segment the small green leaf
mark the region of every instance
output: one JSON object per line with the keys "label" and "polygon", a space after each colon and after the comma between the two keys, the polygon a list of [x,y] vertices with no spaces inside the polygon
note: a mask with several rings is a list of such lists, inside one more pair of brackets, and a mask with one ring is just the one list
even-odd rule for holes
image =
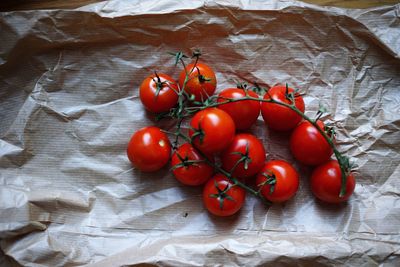
{"label": "small green leaf", "polygon": [[323,114],[327,113],[328,109],[320,103],[319,102],[319,107],[318,112],[317,112],[315,121],[318,121],[320,119]]}
{"label": "small green leaf", "polygon": [[224,198],[220,197],[218,199],[219,201],[219,205],[221,211],[223,208]]}
{"label": "small green leaf", "polygon": [[319,107],[318,112],[322,113],[323,114],[327,112],[328,110],[325,106],[320,103],[319,102]]}
{"label": "small green leaf", "polygon": [[267,178],[266,180],[258,185],[259,188],[260,186],[260,190],[264,185],[270,185],[269,194],[272,194],[274,192],[276,184],[277,183],[275,174],[272,171],[268,170],[266,171],[268,172],[263,172],[261,175]]}
{"label": "small green leaf", "polygon": [[275,188],[275,184],[272,184],[270,187],[269,194],[272,194],[274,192]]}
{"label": "small green leaf", "polygon": [[237,201],[230,196],[231,195],[227,195],[226,194],[225,199],[227,199],[231,201],[235,202]]}
{"label": "small green leaf", "polygon": [[183,59],[184,58],[188,58],[188,56],[187,56],[180,51],[179,51],[175,53],[171,52],[169,52],[169,54],[174,56],[175,58],[175,67],[179,62],[179,61]]}

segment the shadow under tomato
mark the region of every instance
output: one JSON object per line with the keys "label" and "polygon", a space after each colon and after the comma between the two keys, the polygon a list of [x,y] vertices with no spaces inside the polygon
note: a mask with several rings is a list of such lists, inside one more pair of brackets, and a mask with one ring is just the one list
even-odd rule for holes
{"label": "shadow under tomato", "polygon": [[230,216],[225,216],[225,217],[213,215],[205,209],[205,211],[203,212],[207,212],[208,217],[218,231],[222,231],[229,232],[235,230],[237,225],[240,221],[241,214],[243,208],[236,213]]}
{"label": "shadow under tomato", "polygon": [[149,110],[144,110],[144,112],[145,116],[148,121],[151,121],[151,124],[158,127],[162,129],[166,129],[167,130],[172,129],[176,122],[176,120],[168,118],[158,119],[157,121],[157,114],[147,111]]}
{"label": "shadow under tomato", "polygon": [[131,173],[134,178],[139,180],[141,182],[149,179],[156,183],[160,180],[165,178],[168,175],[170,167],[170,163],[168,162],[166,165],[159,170],[152,172],[145,172],[141,171],[138,169],[133,167],[131,170]]}
{"label": "shadow under tomato", "polygon": [[349,205],[347,201],[346,202],[336,203],[328,203],[320,200],[314,197],[315,205],[317,211],[320,212],[332,214],[341,214],[343,213],[345,209],[349,208]]}

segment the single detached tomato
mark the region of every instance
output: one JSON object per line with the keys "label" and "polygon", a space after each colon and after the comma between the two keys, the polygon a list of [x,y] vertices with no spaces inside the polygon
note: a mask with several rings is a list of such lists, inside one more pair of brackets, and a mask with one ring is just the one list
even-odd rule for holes
{"label": "single detached tomato", "polygon": [[[231,116],[235,123],[236,129],[240,130],[244,130],[250,128],[256,121],[259,115],[260,111],[260,102],[253,100],[242,100],[244,101],[233,102],[224,104],[217,107],[227,112]],[[243,89],[235,88],[228,88],[219,93],[218,98],[218,103],[222,103],[227,101],[227,99],[238,99],[246,97],[246,93]],[[248,95],[254,98],[258,98],[258,95],[252,91],[248,91]]]}
{"label": "single detached tomato", "polygon": [[230,116],[224,111],[220,109],[214,108],[208,108],[201,111],[197,112],[191,120],[190,124],[189,135],[193,140],[195,147],[207,154],[211,154],[220,152],[229,146],[234,137],[235,133],[235,126],[234,122]]}
{"label": "single detached tomato", "polygon": [[[188,143],[185,143],[178,148],[173,154],[171,160],[171,164],[173,173],[177,180],[186,185],[196,186],[204,183],[212,177],[213,173],[213,167],[205,162],[205,158],[200,155],[193,146]],[[209,160],[213,161],[212,159]]]}
{"label": "single detached tomato", "polygon": [[[261,110],[262,116],[264,120],[268,127],[274,130],[283,131],[287,131],[293,129],[303,118],[295,112],[289,108],[275,103],[262,102],[261,106]],[[292,101],[290,99],[290,94],[294,95],[294,102],[296,107],[303,113],[305,109],[305,105],[303,99],[300,95],[296,94],[292,88],[286,88],[286,86],[275,86],[269,89],[269,94],[264,95],[265,100],[271,99],[271,98],[279,102],[288,104],[292,104]]]}
{"label": "single detached tomato", "polygon": [[227,177],[221,174],[217,174],[208,181],[205,185],[203,192],[203,202],[208,211],[213,214],[219,216],[229,216],[234,214],[239,211],[243,204],[245,200],[245,190],[242,188],[233,184]]}
{"label": "single detached tomato", "polygon": [[[321,164],[329,160],[333,152],[332,148],[329,144],[319,132],[309,121],[304,121],[298,125],[293,132],[290,139],[290,149],[294,157],[300,162],[304,164],[313,166]],[[320,128],[324,130],[324,124],[322,121],[318,121],[317,124]]]}
{"label": "single detached tomato", "polygon": [[266,158],[265,154],[265,150],[261,141],[253,135],[245,133],[241,133],[236,135],[226,150],[223,151],[221,155],[222,167],[225,171],[231,172],[233,169],[233,176],[239,178],[247,178],[252,176],[256,174],[260,171],[264,164]]}
{"label": "single detached tomato", "polygon": [[178,87],[175,81],[169,76],[162,73],[151,75],[144,79],[144,80],[140,86],[139,92],[141,101],[145,108],[150,111],[156,113],[167,112],[177,104],[178,100]]}
{"label": "single detached tomato", "polygon": [[[179,82],[180,88],[184,88],[186,92],[190,95],[194,95],[196,101],[202,101],[206,100],[209,96],[213,95],[216,89],[217,82],[215,74],[213,70],[207,65],[198,61],[197,64],[192,63],[186,66],[186,70],[185,69],[181,72],[179,78]],[[186,71],[188,72],[188,79],[184,87],[186,74]]]}
{"label": "single detached tomato", "polygon": [[256,179],[256,183],[259,188],[261,188],[261,192],[264,197],[272,202],[283,202],[288,200],[294,196],[298,189],[299,185],[299,176],[297,172],[292,165],[285,161],[281,160],[273,160],[266,163],[263,168],[258,175]]}
{"label": "single detached tomato", "polygon": [[337,203],[342,202],[348,200],[354,191],[355,187],[355,179],[352,173],[348,174],[347,178],[346,187],[346,192],[343,197],[339,197],[341,185],[341,172],[339,164],[336,160],[332,160],[318,166],[313,172],[311,178],[311,189],[314,195],[319,199],[326,202],[331,203]]}
{"label": "single detached tomato", "polygon": [[171,149],[170,142],[166,134],[162,132],[160,128],[151,126],[152,127],[145,127],[139,130],[133,134],[128,145],[127,152],[128,157],[132,164],[137,168],[142,171],[148,172],[155,171],[161,169],[165,165],[166,165],[170,157]]}

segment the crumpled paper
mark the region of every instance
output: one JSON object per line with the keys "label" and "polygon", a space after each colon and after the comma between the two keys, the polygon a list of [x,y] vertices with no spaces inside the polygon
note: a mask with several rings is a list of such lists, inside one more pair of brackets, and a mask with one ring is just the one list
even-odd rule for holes
{"label": "crumpled paper", "polygon": [[[0,234],[3,266],[134,266],[142,263],[167,266],[253,266],[271,264],[278,266],[299,265],[400,266],[400,201],[400,154],[400,5],[358,10],[321,7],[294,1],[222,1],[163,1],[108,1],[73,10],[21,11],[0,14]],[[262,139],[269,159],[281,158],[293,163],[301,174],[301,186],[293,200],[266,208],[255,198],[248,196],[245,205],[239,214],[231,218],[216,218],[206,212],[201,201],[201,187],[193,188],[180,185],[166,168],[156,173],[147,174],[131,168],[125,152],[131,134],[139,128],[149,125],[157,125],[165,129],[173,129],[174,122],[166,120],[157,123],[151,114],[145,112],[138,97],[138,87],[143,78],[155,70],[177,77],[179,70],[167,52],[181,50],[187,53],[196,47],[204,52],[203,60],[217,71],[218,90],[234,86],[236,80],[268,84],[287,83],[306,92],[305,101],[308,116],[315,114],[320,103],[328,107],[332,115],[324,117],[335,122],[339,149],[354,159],[358,167],[356,191],[347,204],[333,206],[321,203],[312,196],[308,181],[311,169],[295,162],[288,149],[288,134],[272,132],[266,128],[261,118],[251,130]]]}

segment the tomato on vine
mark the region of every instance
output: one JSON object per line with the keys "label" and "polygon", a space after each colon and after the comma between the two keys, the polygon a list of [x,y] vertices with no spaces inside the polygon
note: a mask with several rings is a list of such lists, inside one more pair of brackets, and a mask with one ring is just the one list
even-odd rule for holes
{"label": "tomato on vine", "polygon": [[319,166],[313,171],[311,178],[311,189],[314,195],[319,199],[326,202],[331,203],[338,203],[343,202],[348,200],[354,191],[355,187],[355,180],[354,176],[351,172],[347,174],[345,194],[343,197],[339,197],[342,182],[341,177],[342,177],[340,167],[336,160],[331,160]]}
{"label": "tomato on vine", "polygon": [[[205,158],[200,155],[192,145],[188,143],[183,143],[173,154],[171,160],[172,171],[177,180],[186,185],[195,186],[200,185],[204,183],[212,177],[214,170],[214,168],[205,162]],[[213,158],[211,157],[208,159],[213,162]]]}
{"label": "tomato on vine", "polygon": [[[262,102],[261,107],[261,113],[264,120],[267,126],[273,130],[284,131],[292,130],[302,119],[302,117],[294,111],[287,107],[280,105],[276,103]],[[270,88],[264,96],[264,100],[272,99],[279,102],[291,105],[292,104],[304,114],[305,106],[304,101],[301,95],[299,94],[293,89],[286,86],[275,86]]]}
{"label": "tomato on vine", "polygon": [[285,161],[281,160],[273,160],[268,162],[267,162],[257,176],[256,183],[259,189],[264,197],[272,202],[283,202],[288,200],[293,197],[296,193],[298,189],[299,185],[299,175],[292,165]]}
{"label": "tomato on vine", "polygon": [[139,91],[140,100],[147,110],[156,113],[167,112],[177,104],[178,100],[178,87],[176,82],[169,76],[165,74],[161,73],[155,73],[151,75],[144,79],[140,86]]}
{"label": "tomato on vine", "polygon": [[245,190],[242,188],[234,184],[225,176],[221,174],[217,174],[208,181],[205,185],[203,192],[203,202],[208,211],[213,214],[217,216],[229,216],[234,214],[239,211],[243,204],[245,200]]}
{"label": "tomato on vine", "polygon": [[169,160],[171,151],[171,147],[170,142],[166,134],[157,127],[151,126],[142,128],[133,134],[128,145],[127,152],[128,157],[132,164],[137,168],[142,171],[149,172],[158,170],[162,168]]}
{"label": "tomato on vine", "polygon": [[235,126],[234,122],[230,116],[224,111],[220,109],[216,108],[207,108],[196,113],[193,117],[190,122],[189,135],[193,142],[194,146],[203,152],[207,154],[211,154],[220,152],[229,146],[234,137],[235,133]]}
{"label": "tomato on vine", "polygon": [[[217,107],[227,112],[231,116],[235,123],[236,128],[239,130],[245,130],[249,128],[256,122],[258,117],[260,113],[260,102],[253,100],[242,100],[244,101],[233,102],[220,105]],[[258,98],[258,96],[255,92],[251,91],[247,91],[247,95],[245,90],[240,88],[229,88],[224,90],[219,93],[217,103],[223,103],[227,101],[227,99],[239,99],[248,96],[255,98]]]}
{"label": "tomato on vine", "polygon": [[258,138],[251,134],[242,133],[236,135],[233,140],[230,144],[228,148],[224,150],[221,154],[222,168],[228,172],[232,172],[233,177],[242,178],[247,178],[252,176],[256,174],[260,171],[264,164],[266,158],[265,151],[262,142]]}
{"label": "tomato on vine", "polygon": [[[179,74],[179,86],[185,90],[189,95],[194,95],[194,101],[202,101],[206,100],[209,96],[213,95],[216,89],[217,82],[215,74],[211,67],[203,63],[197,61],[186,66],[186,68]],[[185,85],[186,75],[188,75],[188,78]]]}
{"label": "tomato on vine", "polygon": [[[298,125],[293,132],[290,138],[290,149],[294,157],[300,162],[304,164],[313,166],[321,164],[329,160],[333,152],[332,148],[320,132],[308,121],[304,121]],[[325,131],[325,126],[322,121],[318,120],[317,123],[318,127],[324,131]]]}

